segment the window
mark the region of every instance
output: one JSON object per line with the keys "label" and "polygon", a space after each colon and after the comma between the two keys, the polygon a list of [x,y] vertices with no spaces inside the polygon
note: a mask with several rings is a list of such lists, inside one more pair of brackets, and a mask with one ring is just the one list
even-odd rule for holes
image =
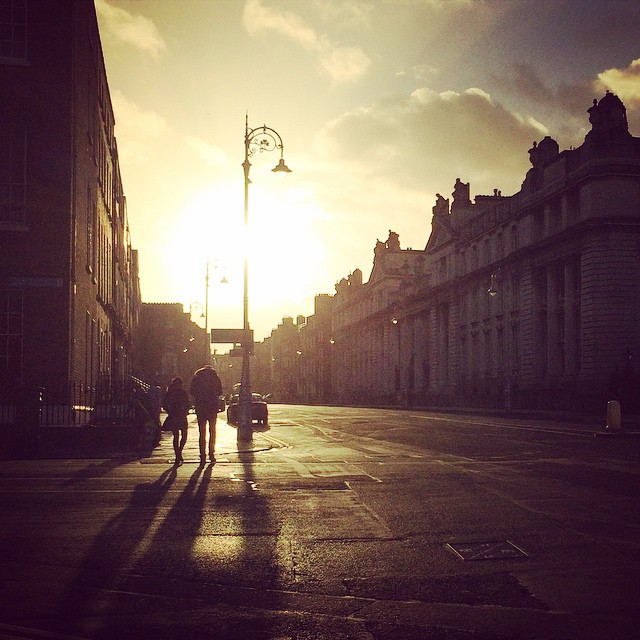
{"label": "window", "polygon": [[484,264],[490,264],[492,260],[490,241],[488,237],[484,240],[483,247],[483,256]]}
{"label": "window", "polygon": [[96,266],[96,236],[97,214],[97,208],[90,183],[87,187],[87,210],[86,233],[86,268],[88,273],[94,273]]}
{"label": "window", "polygon": [[534,240],[542,240],[545,236],[545,221],[544,210],[540,209],[533,214]]}
{"label": "window", "polygon": [[515,321],[511,326],[511,365],[513,371],[517,371],[519,364],[519,349],[520,351],[519,342],[519,324]]}
{"label": "window", "polygon": [[24,128],[6,124],[0,124],[0,139],[2,143],[0,147],[0,223],[24,223],[25,215],[26,179],[26,132]]}
{"label": "window", "polygon": [[442,256],[439,261],[439,270],[440,282],[444,282],[446,280],[447,276],[447,260],[446,256]]}
{"label": "window", "polygon": [[26,0],[0,0],[0,59],[24,59],[26,56]]}
{"label": "window", "polygon": [[0,290],[0,379],[5,380],[10,384],[21,379],[22,375],[22,334],[23,306],[23,295],[21,290]]}
{"label": "window", "polygon": [[510,311],[513,313],[519,311],[519,305],[520,279],[518,273],[511,274],[510,289]]}

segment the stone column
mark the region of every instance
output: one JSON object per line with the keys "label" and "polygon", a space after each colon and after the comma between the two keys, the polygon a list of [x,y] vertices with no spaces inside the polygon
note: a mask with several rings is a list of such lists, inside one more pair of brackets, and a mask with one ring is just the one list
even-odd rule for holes
{"label": "stone column", "polygon": [[547,271],[547,374],[553,376],[557,376],[561,375],[561,358],[559,348],[561,333],[559,322],[559,313],[560,309],[559,296],[561,290],[560,286],[559,269],[550,267]]}
{"label": "stone column", "polygon": [[564,283],[565,287],[564,306],[564,353],[565,375],[570,376],[575,376],[578,371],[578,351],[579,329],[579,317],[577,317],[578,305],[577,293],[578,287],[578,265],[574,262],[567,262],[564,267]]}

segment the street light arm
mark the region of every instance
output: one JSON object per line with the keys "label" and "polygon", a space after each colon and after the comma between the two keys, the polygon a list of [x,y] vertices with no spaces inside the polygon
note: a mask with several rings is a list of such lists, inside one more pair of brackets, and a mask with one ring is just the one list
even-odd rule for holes
{"label": "street light arm", "polygon": [[265,125],[256,128],[250,129],[248,125],[248,113],[245,122],[245,159],[243,165],[245,176],[245,184],[250,184],[249,173],[251,165],[248,159],[256,153],[270,152],[276,150],[280,150],[280,161],[272,171],[277,172],[291,173],[284,160],[284,146],[283,141],[279,133],[274,129]]}
{"label": "street light arm", "polygon": [[279,133],[273,129],[264,125],[253,129],[249,129],[247,124],[245,135],[245,140],[246,156],[251,157],[257,152],[261,153],[268,151],[280,150],[282,158],[284,145],[281,137]]}

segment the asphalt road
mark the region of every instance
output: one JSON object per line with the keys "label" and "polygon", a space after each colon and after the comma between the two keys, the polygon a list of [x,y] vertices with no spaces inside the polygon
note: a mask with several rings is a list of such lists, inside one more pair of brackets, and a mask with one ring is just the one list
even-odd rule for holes
{"label": "asphalt road", "polygon": [[70,453],[69,458],[3,461],[0,473],[0,638],[166,639],[170,638],[297,639],[406,639],[486,640],[502,638],[570,639],[637,638],[640,619],[640,434],[593,437],[604,425],[402,411],[270,405],[270,429],[255,434],[253,446],[238,450],[233,429],[220,420],[216,466],[198,467],[196,430],[191,430],[184,466],[174,468],[169,435],[148,458],[125,455],[80,459]]}

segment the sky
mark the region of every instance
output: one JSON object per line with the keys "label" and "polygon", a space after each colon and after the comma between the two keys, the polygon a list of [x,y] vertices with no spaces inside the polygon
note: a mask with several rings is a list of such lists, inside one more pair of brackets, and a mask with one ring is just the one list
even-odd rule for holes
{"label": "sky", "polygon": [[[424,249],[429,237],[436,192],[449,199],[457,177],[470,184],[471,198],[499,189],[504,196],[518,192],[529,166],[528,148],[548,134],[564,149],[581,145],[589,128],[587,109],[609,89],[625,102],[631,134],[640,137],[640,2],[628,0],[95,0],[107,73],[116,122],[115,132],[133,247],[139,251],[142,302],[182,302],[200,324],[209,267],[209,328],[240,328],[243,320],[243,258],[245,245],[249,247],[249,318],[257,341],[267,337],[285,316],[311,315],[316,294],[335,294],[335,284],[359,267],[368,280],[375,244],[395,230],[403,248]],[[290,174],[272,173],[280,152],[256,153],[251,157],[248,238],[244,226],[244,139],[246,117],[251,130],[265,125],[279,133]]]}

